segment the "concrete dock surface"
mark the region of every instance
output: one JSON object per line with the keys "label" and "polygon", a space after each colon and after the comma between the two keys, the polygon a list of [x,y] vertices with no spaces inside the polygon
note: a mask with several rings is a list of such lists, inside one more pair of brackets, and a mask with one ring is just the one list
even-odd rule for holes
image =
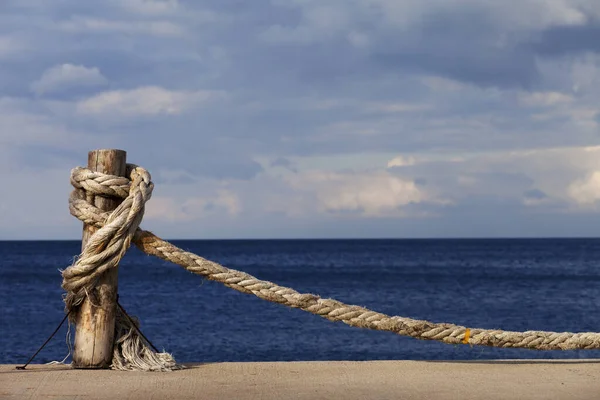
{"label": "concrete dock surface", "polygon": [[531,400],[572,399],[589,400],[600,399],[600,360],[500,360],[495,361],[402,361],[326,362],[268,362],[188,364],[188,369],[168,373],[128,372],[105,370],[76,370],[64,365],[30,365],[23,371],[15,369],[15,365],[0,365],[0,399],[129,399],[266,399],[460,399],[511,400],[524,399]]}

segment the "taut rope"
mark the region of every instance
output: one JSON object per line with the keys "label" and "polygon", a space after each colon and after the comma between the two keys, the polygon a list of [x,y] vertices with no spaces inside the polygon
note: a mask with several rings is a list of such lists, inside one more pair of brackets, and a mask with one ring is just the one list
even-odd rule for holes
{"label": "taut rope", "polygon": [[[191,272],[221,283],[240,292],[254,295],[260,298],[312,313],[332,321],[341,321],[351,326],[386,331],[423,340],[435,340],[451,344],[464,344],[511,348],[524,348],[538,350],[557,350],[600,349],[600,333],[588,332],[581,333],[534,331],[518,332],[472,328],[446,323],[436,323],[380,313],[355,305],[348,305],[332,299],[323,299],[316,295],[299,293],[293,289],[258,279],[246,273],[228,268],[181,249],[138,227],[143,215],[145,201],[149,200],[153,186],[148,172],[134,165],[128,165],[129,179],[97,173],[83,168],[76,168],[72,171],[71,182],[76,189],[72,192],[69,202],[71,214],[86,223],[100,228],[92,237],[76,263],[63,271],[63,288],[68,291],[65,299],[67,311],[79,305],[87,292],[94,287],[95,280],[108,269],[115,267],[132,242],[144,252],[179,265]],[[100,194],[120,197],[126,200],[113,212],[105,212],[86,201],[90,194]],[[138,362],[130,361],[115,349],[115,355],[119,353],[118,363],[113,362],[113,368],[126,364],[126,369],[135,369]],[[148,357],[152,352],[139,340],[136,349],[129,354],[144,353]],[[170,359],[160,367],[147,367],[141,369],[172,369],[177,365]],[[116,337],[116,347],[124,342]],[[128,333],[133,330],[124,328]]]}

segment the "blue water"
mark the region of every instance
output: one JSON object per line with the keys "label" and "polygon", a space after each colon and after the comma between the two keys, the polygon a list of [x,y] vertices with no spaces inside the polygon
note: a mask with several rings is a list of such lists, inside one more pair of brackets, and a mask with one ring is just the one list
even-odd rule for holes
{"label": "blue water", "polygon": [[[178,246],[228,266],[300,291],[314,293],[389,314],[481,328],[499,328],[507,330],[600,331],[600,239],[550,239],[516,240],[313,240],[173,241]],[[119,290],[121,303],[129,313],[141,318],[143,331],[158,348],[168,350],[181,362],[307,360],[446,359],[555,358],[600,358],[600,351],[539,351],[451,345],[402,337],[394,334],[354,328],[240,293],[187,272],[181,268],[131,249],[120,265]],[[23,363],[41,345],[63,317],[59,268],[65,268],[78,253],[80,242],[0,242],[0,363]],[[35,362],[60,361],[67,353],[64,328],[40,354]]]}

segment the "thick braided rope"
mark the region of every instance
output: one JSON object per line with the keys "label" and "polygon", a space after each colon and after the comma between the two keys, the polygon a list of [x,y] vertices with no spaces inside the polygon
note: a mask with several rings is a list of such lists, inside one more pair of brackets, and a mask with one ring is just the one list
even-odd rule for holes
{"label": "thick braided rope", "polygon": [[[80,218],[86,223],[99,228],[88,241],[82,253],[73,265],[62,271],[63,281],[62,287],[66,290],[65,300],[65,311],[70,314],[71,320],[75,319],[76,313],[72,313],[95,288],[98,278],[111,268],[115,268],[130,246],[132,239],[142,220],[146,202],[150,199],[154,185],[148,172],[132,164],[127,164],[128,178],[106,175],[83,168],[74,168],[71,173],[71,182],[75,189],[71,194],[69,204],[71,210],[84,210],[86,217]],[[148,345],[138,333],[137,327],[133,326],[132,321],[124,315],[120,308],[116,308],[115,338],[111,368],[123,370],[168,371],[181,368],[169,353],[157,353],[151,350]],[[94,195],[100,195],[124,198],[122,202],[113,212],[102,212],[90,202]]]}
{"label": "thick braided rope", "polygon": [[[252,294],[262,299],[300,309],[333,321],[341,321],[351,326],[392,332],[401,335],[423,340],[435,340],[450,344],[464,344],[511,348],[522,348],[540,350],[565,350],[600,349],[600,333],[586,332],[581,333],[536,331],[518,332],[472,328],[446,323],[436,323],[396,316],[392,316],[372,311],[360,306],[350,305],[331,299],[323,299],[316,295],[300,293],[290,288],[280,286],[271,282],[260,280],[246,273],[227,268],[215,262],[207,260],[197,255],[183,250],[159,238],[150,232],[137,229],[133,238],[134,244],[144,252],[181,266],[191,272],[222,284],[243,293]],[[70,208],[72,214],[81,220],[99,226],[95,221],[103,219],[104,213],[93,206],[80,201],[73,201]]]}
{"label": "thick braided rope", "polygon": [[[97,278],[110,268],[115,268],[122,257],[130,246],[132,237],[142,220],[146,201],[150,199],[153,188],[149,173],[141,168],[130,164],[129,169],[131,180],[131,186],[128,179],[98,173],[82,168],[77,168],[72,171],[71,181],[75,189],[72,197],[74,201],[81,200],[81,189],[88,194],[124,197],[124,201],[113,211],[108,215],[102,227],[92,235],[82,253],[75,263],[62,272],[63,280],[62,286],[67,292],[65,300],[67,312],[82,302],[88,292],[92,289]],[[88,207],[93,205],[87,203]]]}
{"label": "thick braided rope", "polygon": [[192,253],[186,252],[146,231],[137,231],[133,241],[142,251],[179,265],[191,272],[221,283],[240,292],[254,295],[265,300],[304,310],[332,321],[340,321],[355,327],[386,331],[423,340],[434,340],[452,344],[466,344],[510,348],[521,348],[546,350],[600,349],[600,334],[591,332],[579,333],[562,333],[538,331],[514,332],[499,330],[472,329],[448,323],[434,323],[375,312],[360,306],[350,305],[331,299],[324,299],[312,294],[302,294],[290,288],[280,286],[271,282],[260,280],[246,273],[227,268],[217,263],[207,260]]}

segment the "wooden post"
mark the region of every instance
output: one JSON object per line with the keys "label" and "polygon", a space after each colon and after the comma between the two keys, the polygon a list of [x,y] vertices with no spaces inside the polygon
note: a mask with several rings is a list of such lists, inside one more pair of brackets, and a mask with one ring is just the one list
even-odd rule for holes
{"label": "wooden post", "polygon": [[[84,300],[76,316],[76,326],[73,356],[73,368],[109,368],[112,360],[118,282],[118,269],[114,268],[106,272],[98,282],[97,289]],[[88,168],[94,171],[117,176],[126,176],[126,152],[122,150],[107,149],[105,150],[96,150],[88,152]],[[87,199],[103,211],[112,211],[119,205],[122,200],[98,196],[92,196]],[[89,239],[97,229],[92,226],[84,224],[82,239],[82,250]]]}

